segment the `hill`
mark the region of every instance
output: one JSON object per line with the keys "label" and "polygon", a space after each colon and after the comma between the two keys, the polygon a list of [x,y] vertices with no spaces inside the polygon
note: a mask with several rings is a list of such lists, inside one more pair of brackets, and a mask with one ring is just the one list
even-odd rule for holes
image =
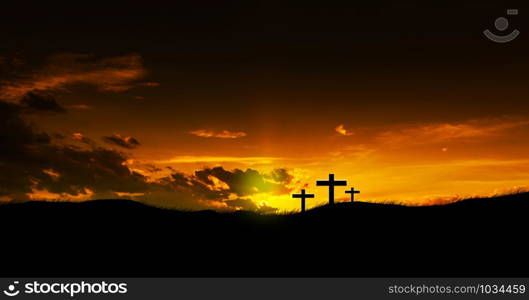
{"label": "hill", "polygon": [[526,258],[527,215],[529,204],[529,193],[521,193],[487,199],[470,199],[443,206],[413,207],[355,202],[318,207],[303,214],[261,215],[247,212],[221,213],[210,211],[188,212],[159,209],[128,200],[101,200],[78,203],[27,202],[0,206],[0,225],[3,230],[1,251],[2,263],[0,275],[7,276],[363,276],[529,276],[529,267]]}

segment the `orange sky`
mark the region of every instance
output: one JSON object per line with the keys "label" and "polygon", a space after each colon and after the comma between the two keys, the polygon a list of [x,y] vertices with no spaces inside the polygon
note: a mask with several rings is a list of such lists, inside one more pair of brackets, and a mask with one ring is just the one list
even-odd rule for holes
{"label": "orange sky", "polygon": [[[315,186],[315,179],[326,178],[329,172],[334,172],[341,179],[346,179],[350,185],[362,191],[358,198],[365,201],[388,201],[416,205],[440,203],[456,198],[502,193],[526,188],[529,171],[529,162],[525,154],[526,143],[513,142],[523,140],[529,129],[527,121],[508,118],[485,120],[470,120],[464,123],[409,124],[375,129],[346,127],[350,135],[336,132],[332,127],[328,128],[328,134],[306,140],[292,136],[290,144],[285,142],[271,145],[265,140],[264,147],[271,149],[260,156],[247,156],[248,151],[216,150],[220,155],[171,155],[153,162],[189,172],[202,167],[220,165],[230,168],[254,168],[265,171],[278,167],[286,167],[293,170],[302,183],[296,190],[306,183],[308,191],[315,193],[317,198],[308,200],[309,207],[327,200],[327,189]],[[258,199],[283,209],[295,209],[300,204],[286,196],[269,198],[264,195]],[[227,148],[232,148],[230,140],[211,141],[217,150],[222,144]],[[149,161],[150,153],[145,148],[137,153],[138,159]],[[345,188],[338,188],[337,197],[346,198]],[[258,142],[246,146],[261,147]],[[300,144],[305,147],[304,151],[297,151]]]}
{"label": "orange sky", "polygon": [[[130,167],[141,171],[145,163],[162,167],[169,166],[176,170],[188,173],[208,167],[222,166],[226,169],[243,169],[251,168],[265,173],[277,168],[288,168],[297,180],[290,186],[294,193],[304,187],[310,192],[316,194],[316,199],[308,199],[308,207],[327,202],[327,189],[315,186],[315,180],[326,178],[328,173],[333,172],[340,179],[346,179],[349,185],[362,191],[356,198],[363,201],[393,202],[415,205],[442,203],[460,198],[510,192],[526,188],[529,174],[529,161],[526,157],[527,143],[525,138],[529,132],[529,122],[519,116],[500,116],[502,117],[463,120],[458,122],[411,122],[369,127],[354,126],[354,122],[346,120],[336,120],[311,133],[308,124],[306,128],[283,130],[278,128],[262,131],[249,128],[243,124],[238,127],[212,129],[168,127],[168,132],[132,130],[119,130],[142,140],[142,146],[130,151],[133,158]],[[278,195],[260,193],[250,197],[254,202],[286,210],[299,209],[298,200],[291,199],[290,194]],[[346,200],[345,187],[337,187],[336,197]],[[87,135],[97,137],[103,132],[78,129]],[[145,173],[156,179],[168,174],[167,170],[155,174]],[[46,116],[46,122],[52,123],[57,116]],[[70,114],[86,114],[90,112],[81,111]]]}
{"label": "orange sky", "polygon": [[[134,13],[124,14],[121,8],[92,11],[78,11],[65,27],[62,15],[54,17],[55,9],[44,15],[31,12],[34,23],[15,18],[4,21],[10,24],[5,40],[13,42],[0,50],[0,137],[0,167],[0,201],[51,200],[83,200],[114,197],[127,198],[173,208],[212,209],[288,210],[299,209],[299,202],[290,196],[303,188],[317,196],[308,200],[308,207],[327,202],[327,189],[315,186],[315,181],[333,173],[361,191],[358,200],[419,205],[442,203],[462,198],[525,190],[529,176],[529,115],[527,75],[529,43],[524,38],[502,47],[480,37],[482,32],[504,8],[477,4],[457,8],[441,5],[429,14],[420,14],[398,3],[352,5],[344,8],[306,4],[302,8],[270,3],[233,9],[219,3],[211,10],[190,2],[185,10],[168,11],[162,7],[143,7]],[[342,186],[335,194],[344,201],[347,197]],[[483,13],[475,14],[478,5]]]}

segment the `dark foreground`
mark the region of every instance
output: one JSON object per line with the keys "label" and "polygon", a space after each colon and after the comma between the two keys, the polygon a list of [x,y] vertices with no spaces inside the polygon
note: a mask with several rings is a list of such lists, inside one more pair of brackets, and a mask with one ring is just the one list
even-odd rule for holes
{"label": "dark foreground", "polygon": [[261,216],[250,213],[221,214],[213,212],[184,212],[163,210],[124,200],[104,200],[81,203],[47,203],[35,202],[0,206],[0,224],[2,232],[0,251],[0,276],[260,276],[437,276],[529,276],[527,236],[529,205],[529,193],[488,199],[472,199],[449,205],[433,207],[407,207],[361,203],[344,203],[312,210],[303,215]]}

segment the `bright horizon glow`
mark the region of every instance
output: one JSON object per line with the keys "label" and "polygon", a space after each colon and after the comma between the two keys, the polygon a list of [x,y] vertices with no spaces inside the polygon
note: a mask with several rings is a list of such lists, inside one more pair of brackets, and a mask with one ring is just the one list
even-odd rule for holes
{"label": "bright horizon glow", "polygon": [[[140,148],[135,155],[146,165],[167,166],[187,174],[206,168],[221,166],[227,170],[239,169],[243,170],[252,169],[265,173],[277,168],[287,168],[292,174],[294,182],[288,185],[292,193],[277,195],[262,193],[247,196],[258,206],[269,206],[277,208],[282,212],[299,210],[299,201],[290,197],[304,188],[317,196],[307,200],[307,208],[327,203],[327,189],[315,185],[315,180],[327,178],[329,173],[334,173],[337,179],[348,180],[348,187],[336,187],[336,202],[348,201],[349,195],[343,192],[352,186],[361,191],[356,197],[357,201],[393,203],[408,205],[431,205],[448,203],[464,198],[493,195],[518,191],[527,189],[526,180],[529,176],[529,160],[521,153],[515,156],[517,145],[499,142],[504,139],[512,139],[518,130],[527,130],[527,123],[509,119],[493,120],[473,120],[459,124],[436,124],[379,129],[375,132],[336,136],[331,126],[327,137],[321,137],[322,143],[310,144],[309,152],[290,153],[288,143],[277,144],[268,152],[283,153],[283,156],[244,156],[249,150],[239,149],[239,156],[178,155],[149,161],[151,154],[148,147]],[[131,160],[130,169],[150,177],[153,182],[170,173],[153,174],[147,171],[135,160]],[[124,190],[115,192],[119,197],[136,199],[140,196],[150,197],[149,193],[131,192]],[[50,200],[53,194],[35,190],[28,196],[32,199]],[[77,196],[57,194],[60,199],[88,199],[92,194],[85,193]],[[230,187],[218,178],[211,178],[216,183],[211,189]],[[62,175],[54,170],[42,170],[55,180]],[[322,150],[326,143],[331,145],[331,150],[326,153]],[[219,147],[219,154],[232,150]],[[487,151],[493,144],[496,151]],[[236,199],[237,195],[231,195],[229,199]],[[220,210],[224,206],[212,206]]]}

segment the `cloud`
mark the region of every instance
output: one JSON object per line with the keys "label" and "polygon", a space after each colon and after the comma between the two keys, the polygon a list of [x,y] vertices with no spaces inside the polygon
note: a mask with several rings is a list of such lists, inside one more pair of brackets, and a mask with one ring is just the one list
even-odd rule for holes
{"label": "cloud", "polygon": [[160,83],[156,82],[143,82],[138,85],[140,85],[146,87],[156,87],[160,86]]}
{"label": "cloud", "polygon": [[265,204],[260,204],[256,212],[263,214],[270,214],[278,212],[279,210],[278,208],[272,207]]}
{"label": "cloud", "polygon": [[[213,208],[224,210],[249,210],[264,213],[269,213],[278,209],[266,205],[266,203],[257,204],[251,197],[265,194],[276,195],[284,195],[292,192],[290,186],[294,177],[285,169],[278,169],[268,173],[263,173],[253,169],[240,170],[242,169],[227,170],[222,167],[215,168],[206,168],[196,171],[192,174],[185,174],[181,172],[174,172],[169,176],[162,178],[155,183],[156,189],[165,188],[165,192],[151,192],[149,199],[159,199],[155,204],[170,207],[181,207],[184,203],[189,207]],[[173,195],[169,199],[167,195]]]}
{"label": "cloud", "polygon": [[[37,199],[36,196],[45,199],[54,193],[58,200],[75,197],[87,194],[87,189],[99,195],[117,190],[126,190],[132,192],[140,192],[148,188],[144,176],[129,170],[124,163],[127,159],[125,155],[119,152],[99,147],[92,146],[88,149],[81,149],[75,146],[58,144],[46,133],[37,132],[22,119],[22,112],[24,108],[19,105],[0,101],[0,164],[2,168],[0,175],[0,195],[19,200]],[[84,140],[84,136],[78,135],[79,139]]]}
{"label": "cloud", "polygon": [[146,193],[139,193],[121,192],[115,192],[115,194],[119,197],[129,198],[133,198],[146,195],[144,194]]}
{"label": "cloud", "polygon": [[333,151],[328,153],[334,158],[343,158],[348,157],[346,158],[362,159],[366,159],[377,150],[370,145],[360,144],[354,145],[347,145],[340,147]]}
{"label": "cloud", "polygon": [[417,164],[413,164],[402,166],[396,167],[394,168],[409,169],[425,169],[429,168],[442,167],[451,168],[456,167],[464,169],[482,167],[504,167],[529,166],[529,159],[467,159],[465,160],[456,160],[448,162],[436,163]]}
{"label": "cloud", "polygon": [[214,168],[206,168],[196,171],[190,175],[179,172],[172,173],[170,177],[161,180],[161,182],[168,182],[177,190],[186,190],[189,195],[193,195],[198,199],[214,201],[224,201],[233,200],[232,196],[239,197],[247,197],[261,193],[280,194],[288,194],[291,190],[288,186],[291,181],[290,176],[281,182],[276,182],[269,179],[272,174],[262,173],[253,169],[240,170],[242,169],[227,170],[222,167],[216,167]]}
{"label": "cloud", "polygon": [[135,138],[130,136],[122,136],[118,134],[115,134],[111,136],[106,136],[102,138],[104,141],[110,144],[116,145],[127,149],[132,149],[136,148],[141,145],[139,141]]}
{"label": "cloud", "polygon": [[229,171],[221,167],[217,167],[213,168],[207,168],[195,172],[195,178],[199,179],[200,181],[209,185],[213,185],[215,183],[209,177],[213,177],[227,184],[228,188],[227,191],[240,197],[248,196],[259,193],[282,194],[290,193],[290,189],[286,186],[291,182],[292,177],[286,177],[283,181],[277,182],[268,179],[274,175],[263,174],[256,170],[252,169],[243,170],[237,169]]}
{"label": "cloud", "polygon": [[198,129],[200,130],[196,130],[189,132],[189,133],[196,136],[206,138],[213,138],[230,139],[234,139],[244,137],[248,134],[242,131],[236,132],[225,130],[219,132],[208,130],[202,129]]}
{"label": "cloud", "polygon": [[[136,171],[132,166],[134,159],[118,151],[102,147],[81,133],[72,133],[72,139],[56,138],[45,133],[39,132],[22,118],[25,109],[22,105],[0,101],[0,164],[2,168],[0,175],[0,200],[13,199],[18,201],[35,200],[81,201],[100,198],[127,197],[149,204],[172,208],[200,209],[209,208],[229,210],[251,210],[261,212],[271,212],[275,210],[264,203],[257,204],[250,197],[266,194],[275,195],[284,195],[290,193],[293,176],[289,170],[279,169],[264,173],[254,169],[242,169],[227,170],[222,167],[204,168],[188,174],[169,169],[163,169],[171,172],[158,178],[149,178],[150,174],[163,171],[155,165],[145,165],[148,169],[144,172]],[[129,139],[120,136],[119,143],[136,144]],[[69,141],[81,142],[83,147],[65,143]]]}
{"label": "cloud", "polygon": [[46,170],[42,170],[42,172],[50,176],[51,178],[58,179],[62,176],[61,175],[52,169],[44,169]]}
{"label": "cloud", "polygon": [[275,213],[280,209],[273,207],[269,206],[263,203],[259,204],[255,203],[252,199],[238,198],[234,199],[221,202],[227,209],[232,210],[238,210],[249,211],[258,213],[263,214],[268,214]]}
{"label": "cloud", "polygon": [[104,91],[118,92],[128,90],[135,86],[135,82],[146,75],[141,56],[134,54],[102,59],[97,59],[93,55],[75,54],[59,54],[51,57],[45,65],[38,70],[32,72],[20,74],[16,73],[12,74],[11,79],[1,81],[0,94],[0,98],[12,102],[16,102],[25,95],[31,92],[64,90],[67,86],[82,83],[96,86],[99,90]]}
{"label": "cloud", "polygon": [[49,95],[38,94],[34,92],[30,92],[25,94],[20,101],[21,106],[25,108],[26,110],[31,111],[40,111],[61,112],[65,112],[66,110],[56,102],[55,98]]}
{"label": "cloud", "polygon": [[237,198],[239,199],[229,200],[225,201],[226,205],[237,210],[256,211],[260,208],[251,200],[249,199],[245,199]]}
{"label": "cloud", "polygon": [[275,182],[284,184],[288,184],[292,182],[294,178],[294,175],[290,172],[292,171],[282,168],[278,168],[280,169],[275,169],[268,174],[264,174],[264,178],[269,179],[270,179]]}
{"label": "cloud", "polygon": [[236,162],[250,164],[270,164],[276,161],[282,159],[277,157],[240,157],[218,156],[177,156],[170,159],[164,160],[155,161],[156,163],[165,164],[188,163],[197,163],[214,162],[218,163],[229,162]]}
{"label": "cloud", "polygon": [[93,145],[95,144],[91,139],[87,138],[84,134],[77,132],[71,134],[71,138],[75,141],[81,142],[81,143],[89,145]]}
{"label": "cloud", "polygon": [[50,192],[46,189],[40,190],[36,188],[32,188],[32,192],[27,194],[27,196],[30,200],[41,201],[84,201],[88,200],[92,197],[94,193],[90,189],[86,188],[82,191],[76,194],[62,193],[54,193]]}
{"label": "cloud", "polygon": [[75,104],[73,105],[66,106],[70,109],[75,110],[89,110],[93,108],[92,106],[84,104]]}
{"label": "cloud", "polygon": [[460,123],[448,123],[430,124],[388,131],[382,133],[377,137],[377,141],[387,144],[397,145],[401,144],[418,143],[437,143],[461,139],[465,139],[488,138],[501,135],[505,131],[516,128],[529,125],[529,121],[503,120],[471,120],[471,121]]}
{"label": "cloud", "polygon": [[354,134],[353,132],[346,130],[343,124],[339,124],[335,129],[336,132],[341,135],[346,136],[350,136]]}
{"label": "cloud", "polygon": [[[150,164],[138,164],[129,156],[119,151],[103,147],[82,133],[74,131],[69,138],[62,135],[50,135],[44,132],[40,132],[23,118],[29,107],[37,107],[42,110],[54,110],[51,101],[42,101],[39,97],[38,101],[23,101],[19,103],[0,101],[0,165],[2,169],[0,176],[0,200],[10,199],[19,201],[34,200],[82,201],[90,199],[121,197],[128,197],[146,203],[171,208],[199,209],[210,208],[229,210],[249,210],[261,212],[271,212],[276,210],[263,202],[258,204],[251,198],[266,195],[285,195],[291,193],[294,177],[291,171],[286,169],[276,169],[269,172],[261,172],[252,168],[227,170],[222,167],[204,168],[188,174]],[[138,146],[140,144],[134,137],[115,135],[103,137],[106,142],[128,149]],[[227,159],[240,162],[240,157]],[[34,104],[47,103],[46,107]]]}

